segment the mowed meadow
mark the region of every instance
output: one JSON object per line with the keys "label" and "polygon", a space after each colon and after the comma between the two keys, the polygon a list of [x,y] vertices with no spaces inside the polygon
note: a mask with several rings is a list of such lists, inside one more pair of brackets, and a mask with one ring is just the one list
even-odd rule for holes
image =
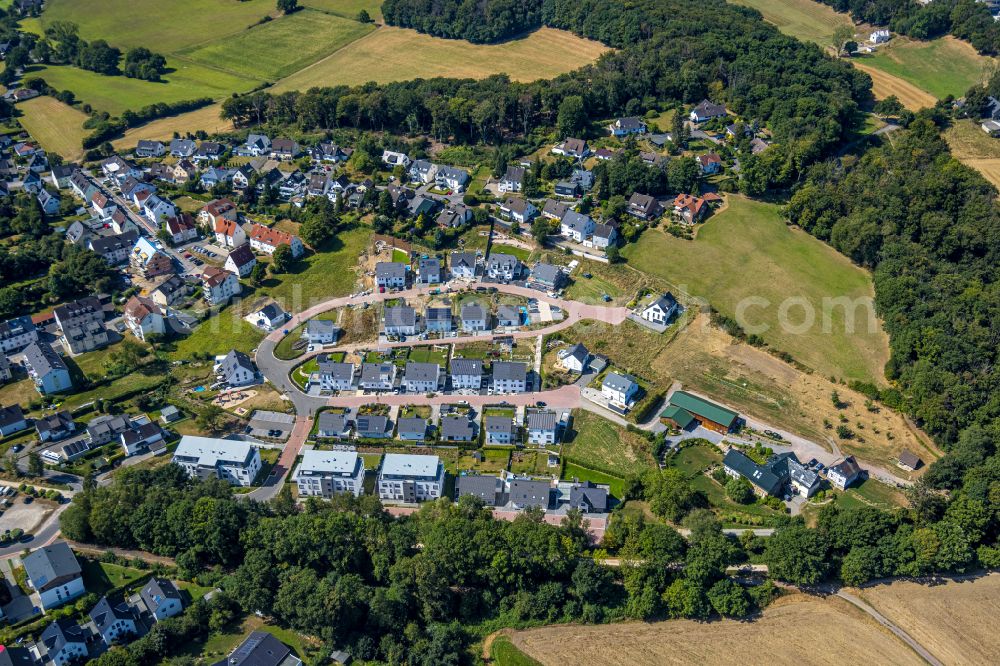
{"label": "mowed meadow", "polygon": [[[447,76],[479,78],[502,72],[523,81],[552,77],[595,61],[607,48],[559,30],[543,29],[520,39],[497,45],[478,46],[356,20],[363,9],[375,20],[381,20],[380,0],[301,0],[302,9],[288,16],[278,13],[272,0],[49,0],[41,17],[23,20],[23,28],[40,33],[57,20],[76,23],[84,40],[104,39],[123,51],[142,45],[166,56],[168,69],[159,83],[100,74],[64,65],[31,66],[29,75],[41,77],[56,90],[71,90],[79,102],[113,115],[154,103],[209,98],[219,102],[234,93],[242,93],[277,82],[276,90],[285,91],[320,86]],[[42,146],[70,156],[69,142],[77,143],[84,134],[79,108],[39,103],[23,107],[26,127],[40,128]],[[174,131],[225,130],[227,125],[217,120],[219,107],[215,106],[160,120],[129,132],[130,138],[168,138]]]}

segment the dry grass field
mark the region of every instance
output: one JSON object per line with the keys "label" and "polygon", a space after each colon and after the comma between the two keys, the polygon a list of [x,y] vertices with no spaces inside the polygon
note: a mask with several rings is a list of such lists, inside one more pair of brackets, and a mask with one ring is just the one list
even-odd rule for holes
{"label": "dry grass field", "polygon": [[17,108],[22,114],[19,119],[22,125],[37,142],[47,151],[56,153],[69,160],[77,160],[83,155],[81,140],[88,132],[81,127],[88,115],[49,96],[41,96],[18,104]]}
{"label": "dry grass field", "polygon": [[662,666],[668,664],[757,664],[800,666],[804,664],[841,663],[915,665],[924,663],[919,657],[894,636],[856,608],[837,598],[822,599],[795,594],[778,600],[763,612],[761,617],[751,622],[725,620],[706,623],[684,620],[650,623],[633,622],[606,626],[559,626],[516,632],[510,637],[513,645],[545,666],[580,663],[580,655],[587,654],[585,663],[595,666],[627,665],[634,666]]}
{"label": "dry grass field", "polygon": [[956,121],[945,131],[944,136],[954,156],[963,163],[979,171],[988,180],[1000,189],[1000,139],[992,138],[986,135],[981,129],[978,123],[970,119],[962,119]]}
{"label": "dry grass field", "polygon": [[973,581],[951,581],[938,585],[926,585],[903,581],[863,589],[855,592],[945,664],[1000,664],[1000,644],[992,624],[1000,614],[1000,574],[992,574]]}
{"label": "dry grass field", "polygon": [[860,61],[853,61],[854,66],[871,76],[873,83],[873,93],[876,99],[880,100],[895,95],[906,108],[914,111],[923,108],[933,106],[937,101],[935,97],[929,93],[906,81]]}
{"label": "dry grass field", "polygon": [[305,90],[313,86],[356,85],[372,81],[381,83],[418,78],[429,78],[438,76],[480,78],[503,72],[515,80],[526,81],[553,77],[594,61],[608,49],[600,43],[583,39],[564,31],[543,28],[522,39],[495,45],[475,45],[463,41],[437,38],[411,30],[385,26],[350,44],[329,56],[276,83],[272,91]]}
{"label": "dry grass field", "polygon": [[887,44],[879,48],[874,55],[854,58],[855,63],[860,62],[909,83],[940,100],[949,95],[960,97],[973,85],[983,80],[985,70],[992,64],[993,59],[981,55],[967,42],[948,36],[928,41],[920,41],[903,37],[895,37]]}
{"label": "dry grass field", "polygon": [[830,47],[835,30],[842,25],[848,25],[852,22],[846,14],[838,13],[828,6],[812,0],[732,0],[733,4],[748,6],[758,10],[767,21],[778,27],[781,32],[803,41],[811,41],[826,49]]}
{"label": "dry grass field", "polygon": [[113,142],[115,148],[133,148],[140,139],[164,140],[172,138],[174,132],[184,133],[202,130],[210,133],[231,131],[232,123],[222,120],[219,116],[221,107],[217,104],[179,115],[158,119],[140,127],[129,130],[125,133],[124,137]]}

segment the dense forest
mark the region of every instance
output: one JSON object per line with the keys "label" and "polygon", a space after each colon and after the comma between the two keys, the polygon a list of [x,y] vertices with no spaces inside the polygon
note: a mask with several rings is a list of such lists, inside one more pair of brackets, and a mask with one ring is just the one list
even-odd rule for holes
{"label": "dense forest", "polygon": [[[618,48],[594,64],[552,80],[521,84],[499,75],[482,80],[433,79],[354,87],[319,88],[276,95],[260,92],[230,98],[223,103],[223,116],[241,126],[270,123],[277,127],[294,125],[304,130],[348,126],[404,134],[425,134],[459,143],[507,143],[554,130],[586,132],[588,122],[618,115],[634,115],[683,103],[696,103],[707,97],[726,104],[738,115],[766,124],[776,138],[768,184],[786,186],[795,181],[802,165],[818,160],[857,128],[859,105],[870,100],[870,77],[846,64],[825,56],[817,46],[799,43],[762,22],[756,12],[714,0],[705,3],[688,0],[640,1],[627,10],[614,0],[595,0],[583,3],[545,3],[546,24],[564,28]],[[569,106],[582,110],[577,123],[558,122]],[[456,27],[455,36],[466,36]]]}
{"label": "dense forest", "polygon": [[926,4],[920,4],[911,0],[818,0],[840,12],[848,13],[857,21],[888,27],[893,31],[920,39],[929,39],[949,34],[968,41],[982,53],[992,55],[1000,54],[1000,26],[994,20],[985,4],[974,0],[935,0]]}

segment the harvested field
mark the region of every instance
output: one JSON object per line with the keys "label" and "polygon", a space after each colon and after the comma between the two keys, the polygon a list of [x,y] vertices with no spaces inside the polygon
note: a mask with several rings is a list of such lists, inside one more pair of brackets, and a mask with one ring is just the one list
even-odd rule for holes
{"label": "harvested field", "polygon": [[721,664],[725,663],[787,665],[830,663],[871,663],[874,654],[879,664],[923,664],[922,660],[894,636],[854,607],[837,598],[820,599],[796,594],[778,600],[753,622],[726,620],[705,623],[685,620],[650,623],[635,622],[604,626],[559,626],[516,632],[510,637],[513,645],[542,664],[553,666],[577,662],[580,654],[587,654],[587,664],[608,665]]}
{"label": "harvested field", "polygon": [[222,120],[219,116],[221,108],[219,104],[205,107],[179,115],[159,119],[137,128],[126,131],[124,137],[113,142],[116,148],[126,147],[130,148],[135,146],[140,139],[170,140],[175,132],[183,134],[189,132],[193,133],[202,130],[210,133],[226,132],[232,130],[232,123]]}
{"label": "harvested field", "polygon": [[961,96],[973,85],[983,79],[986,69],[994,60],[978,54],[970,44],[949,36],[937,39],[922,41],[897,36],[887,44],[880,47],[873,55],[856,58],[855,62],[861,62],[907,82],[940,100],[948,95]]}
{"label": "harvested field", "polygon": [[811,41],[825,49],[830,48],[834,32],[839,26],[852,24],[847,14],[838,13],[828,6],[812,0],[733,0],[733,4],[745,5],[760,11],[765,20],[774,25],[783,33],[804,41]]}
{"label": "harvested field", "polygon": [[350,44],[326,58],[276,83],[272,91],[305,90],[313,86],[358,85],[372,80],[380,83],[438,76],[480,78],[503,72],[519,82],[553,77],[592,62],[609,49],[598,42],[583,39],[565,31],[543,28],[521,39],[493,45],[475,45],[464,41],[437,38],[411,30],[385,26]]}
{"label": "harvested field", "polygon": [[1000,159],[968,159],[958,158],[964,163],[980,172],[982,176],[1000,190]]}
{"label": "harvested field", "polygon": [[1000,139],[988,137],[981,129],[978,122],[968,119],[953,120],[952,125],[943,133],[954,157],[968,166],[977,170],[988,180],[1000,189]]}
{"label": "harvested field", "polygon": [[86,114],[49,96],[41,96],[18,104],[17,109],[21,112],[20,123],[29,133],[47,152],[54,152],[69,160],[78,160],[83,154],[81,143],[88,131],[83,129],[82,124],[87,118]]}
{"label": "harvested field", "polygon": [[854,66],[870,75],[873,81],[873,93],[876,99],[880,100],[895,95],[906,108],[912,110],[918,110],[922,108],[933,106],[937,100],[933,95],[902,79],[874,67],[856,60]]}
{"label": "harvested field", "polygon": [[1000,575],[995,573],[975,580],[949,581],[934,585],[900,581],[853,591],[861,597],[903,630],[944,664],[995,664],[1000,662],[1000,646],[992,622],[1000,613]]}

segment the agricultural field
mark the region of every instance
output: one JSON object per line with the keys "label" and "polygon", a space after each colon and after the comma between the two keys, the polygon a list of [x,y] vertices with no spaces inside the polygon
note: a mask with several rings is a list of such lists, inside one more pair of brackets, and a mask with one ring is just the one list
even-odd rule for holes
{"label": "agricultural field", "polygon": [[951,95],[957,97],[962,96],[973,85],[981,81],[986,67],[992,59],[979,55],[969,43],[950,37],[945,37],[926,42],[896,36],[890,43],[879,48],[875,54],[858,58],[857,61],[907,82],[939,99]]}
{"label": "agricultural field", "polygon": [[502,72],[519,81],[528,81],[556,76],[594,61],[608,49],[598,42],[586,40],[564,31],[544,28],[532,33],[525,38],[494,45],[477,45],[462,41],[437,38],[411,30],[386,26],[287,78],[280,81],[273,87],[273,91],[304,90],[314,86],[357,85],[370,81],[385,82],[438,76],[480,78]]}
{"label": "agricultural field", "polygon": [[991,574],[972,580],[943,580],[933,584],[897,580],[890,585],[879,585],[853,591],[859,596],[901,628],[944,664],[986,664],[1000,662],[1000,649],[992,623],[1000,610],[1000,574]]}
{"label": "agricultural field", "polygon": [[187,133],[195,133],[199,131],[204,131],[210,134],[227,132],[233,129],[233,123],[220,119],[221,105],[215,104],[192,111],[173,116],[161,118],[136,128],[128,129],[122,138],[114,141],[113,145],[117,148],[133,148],[140,139],[161,140],[170,140],[175,133],[183,135]]}
{"label": "agricultural field", "polygon": [[[730,195],[728,208],[699,227],[695,241],[683,240],[655,230],[645,232],[636,243],[622,250],[632,267],[670,282],[680,294],[702,299],[727,316],[743,319],[744,329],[752,325],[767,328],[758,334],[770,345],[825,376],[884,383],[883,367],[888,359],[888,341],[872,308],[863,306],[874,296],[870,275],[818,239],[785,225],[777,206]],[[825,299],[850,299],[851,313],[844,307],[830,307]],[[848,314],[854,315],[853,325]]]}
{"label": "agricultural field", "polygon": [[813,42],[825,49],[830,47],[835,30],[842,25],[851,25],[851,20],[847,15],[836,12],[830,7],[814,0],[729,0],[734,4],[750,7],[760,12],[766,21],[773,24],[783,33],[803,41]]}
{"label": "agricultural field", "polygon": [[867,663],[875,653],[882,664],[915,665],[923,661],[902,642],[845,601],[832,597],[825,599],[792,593],[775,601],[753,622],[726,620],[707,622],[680,620],[650,623],[634,622],[600,626],[562,625],[516,632],[510,638],[514,646],[543,665],[559,665],[572,662],[585,653],[589,664],[650,664],[733,663],[735,655],[767,655],[760,663],[794,666],[804,663]]}
{"label": "agricultural field", "polygon": [[954,120],[952,124],[944,133],[944,137],[948,143],[954,157],[966,165],[975,169],[996,187],[1000,188],[1000,139],[990,138],[983,132],[978,123],[970,119]]}
{"label": "agricultural field", "polygon": [[219,40],[214,41],[177,52],[181,56],[199,63],[231,72],[253,79],[273,81],[289,75],[343,47],[373,30],[375,26],[314,10],[303,10]]}
{"label": "agricultural field", "polygon": [[897,97],[905,108],[915,111],[924,108],[933,106],[937,100],[933,95],[905,80],[890,74],[869,64],[864,60],[853,61],[854,66],[866,73],[872,78],[872,90],[876,101],[892,96]]}
{"label": "agricultural field", "polygon": [[21,113],[19,120],[22,125],[37,142],[48,152],[54,152],[69,160],[79,159],[82,155],[81,141],[88,132],[81,127],[87,117],[84,113],[51,97],[41,96],[18,104],[18,109]]}
{"label": "agricultural field", "polygon": [[365,10],[373,20],[381,22],[382,18],[381,9],[382,0],[300,0],[300,5],[351,19],[355,19],[361,10]]}
{"label": "agricultural field", "polygon": [[573,438],[563,445],[563,454],[582,466],[615,473],[622,476],[643,471],[655,466],[651,451],[651,444],[642,434],[630,432],[624,428],[585,410],[576,410],[573,417]]}

